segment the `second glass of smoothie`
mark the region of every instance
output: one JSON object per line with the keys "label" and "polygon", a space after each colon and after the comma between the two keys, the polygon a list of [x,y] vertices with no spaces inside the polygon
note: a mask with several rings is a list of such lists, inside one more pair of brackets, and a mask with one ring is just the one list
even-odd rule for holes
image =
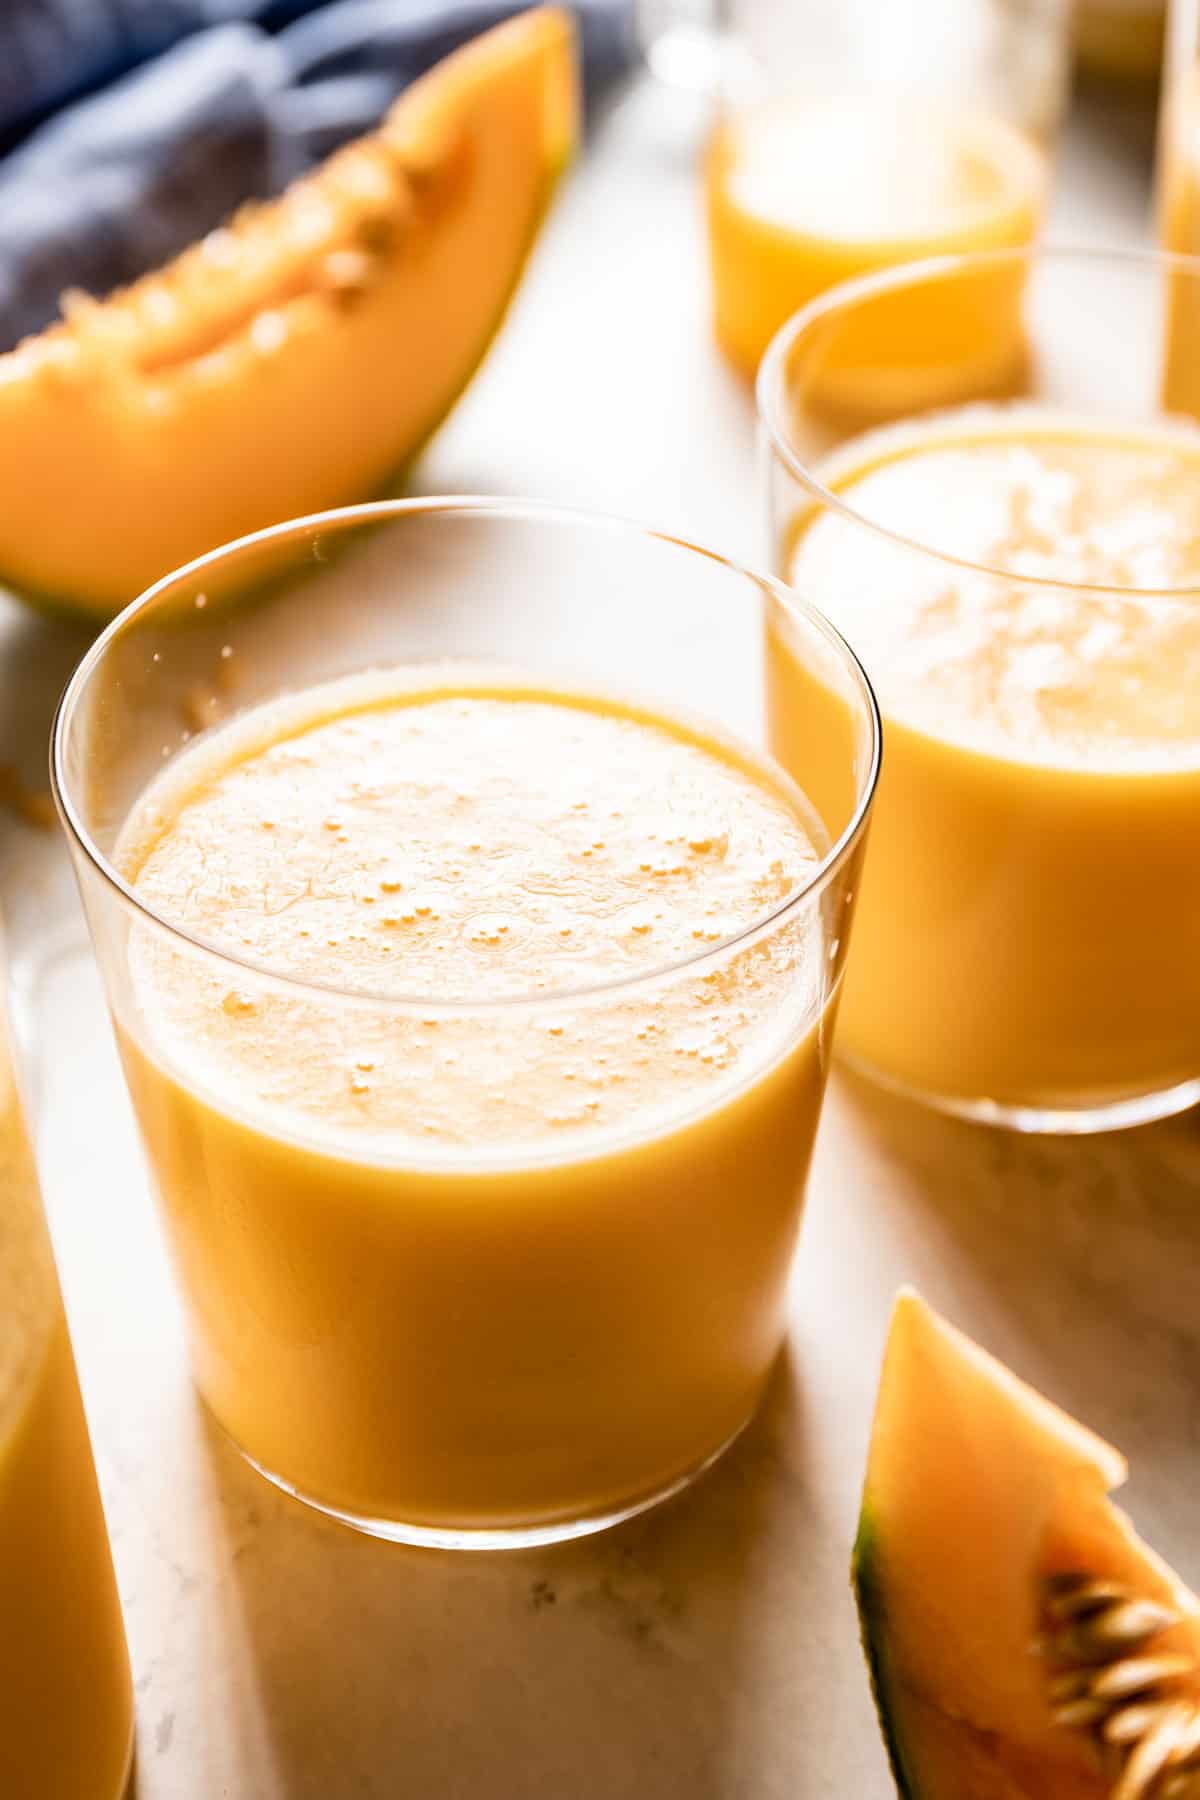
{"label": "second glass of smoothie", "polygon": [[[496,502],[386,503],[279,528],[205,559],[155,588],[102,638],[67,691],[56,737],[56,776],[132,1093],[190,1318],[196,1380],[215,1416],[254,1464],[283,1487],[354,1526],[405,1542],[485,1547],[538,1542],[600,1528],[672,1492],[712,1459],[752,1415],[784,1333],[784,1296],[821,1097],[878,751],[875,707],[858,665],[834,631],[771,584],[694,548],[642,530]],[[767,634],[790,671],[797,723],[791,778],[766,753]]]}
{"label": "second glass of smoothie", "polygon": [[[801,313],[780,335],[764,363],[758,392],[769,447],[770,517],[775,567],[855,641],[878,691],[885,722],[885,763],[842,1013],[839,1047],[870,1075],[950,1110],[1028,1130],[1084,1131],[1140,1122],[1192,1105],[1200,1092],[1200,435],[1180,369],[1200,364],[1200,261],[1037,250],[950,258],[845,285]],[[772,677],[772,744],[785,767],[799,768],[788,665],[779,660]]]}
{"label": "second glass of smoothie", "polygon": [[6,1800],[124,1800],[135,1734],[133,1686],[120,1606],[85,1418],[22,1104],[7,1008],[7,971],[0,941],[0,1792]]}

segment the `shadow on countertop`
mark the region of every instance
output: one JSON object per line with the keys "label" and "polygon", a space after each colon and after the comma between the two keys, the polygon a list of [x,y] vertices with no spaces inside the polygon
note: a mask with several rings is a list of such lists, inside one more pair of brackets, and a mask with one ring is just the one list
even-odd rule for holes
{"label": "shadow on countertop", "polygon": [[[222,1504],[216,1511],[242,1617],[229,1625],[247,1637],[282,1790],[293,1800],[436,1794],[440,1800],[567,1800],[716,1800],[755,1791],[806,1800],[834,1791],[810,1762],[807,1745],[829,1739],[828,1716],[848,1687],[836,1672],[848,1653],[858,1655],[842,1544],[831,1548],[822,1532],[806,1472],[804,1408],[794,1366],[786,1355],[777,1366],[763,1408],[738,1445],[694,1487],[669,1504],[609,1533],[549,1550],[492,1554],[415,1552],[356,1536],[285,1499],[249,1471],[217,1426],[207,1424],[207,1443]],[[831,1549],[840,1561],[844,1612],[834,1621],[805,1600],[810,1574]],[[762,1783],[761,1744],[769,1734],[785,1756],[769,1788]],[[814,1567],[781,1551],[796,1532],[813,1537]],[[866,1800],[885,1791],[879,1776],[851,1785]],[[869,1710],[863,1678],[855,1669],[850,1701]],[[869,1769],[881,1768],[869,1730],[863,1737]],[[788,1730],[778,1729],[781,1702],[789,1709]]]}
{"label": "shadow on countertop", "polygon": [[946,1117],[876,1089],[861,1077],[842,1071],[834,1089],[841,1128],[853,1134],[860,1158],[887,1183],[877,1200],[909,1254],[910,1278],[949,1316],[1062,1406],[1121,1448],[1131,1462],[1129,1506],[1141,1531],[1188,1579],[1200,1576],[1194,1475],[1200,1451],[1200,1109],[1133,1130],[1078,1137],[1029,1136]]}

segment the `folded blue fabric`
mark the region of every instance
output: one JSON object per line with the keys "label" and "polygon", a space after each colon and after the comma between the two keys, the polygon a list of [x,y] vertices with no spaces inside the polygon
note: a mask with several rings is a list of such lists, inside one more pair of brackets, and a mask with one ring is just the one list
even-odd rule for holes
{"label": "folded blue fabric", "polygon": [[[162,261],[224,220],[241,201],[272,194],[343,141],[373,127],[398,92],[450,50],[523,6],[500,0],[150,0],[4,0],[0,10],[0,139],[16,145],[0,163],[0,349],[52,320],[62,291],[73,286],[101,295]],[[630,0],[573,0],[581,31],[586,85],[593,98],[627,69],[631,55]]]}

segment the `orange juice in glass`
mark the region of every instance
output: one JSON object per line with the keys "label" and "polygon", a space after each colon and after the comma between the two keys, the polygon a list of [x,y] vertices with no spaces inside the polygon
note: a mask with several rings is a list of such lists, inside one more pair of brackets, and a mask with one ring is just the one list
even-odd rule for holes
{"label": "orange juice in glass", "polygon": [[[732,28],[756,76],[723,112],[706,150],[703,173],[715,334],[720,347],[743,374],[752,377],[771,337],[797,309],[843,279],[925,256],[1028,245],[1040,227],[1048,183],[1048,151],[1065,97],[1068,45],[1066,0],[1042,0],[1032,8],[995,0],[816,0],[804,7],[732,6]],[[993,361],[1012,354],[1017,313],[1010,307],[1007,336],[993,344]]]}
{"label": "orange juice in glass", "polygon": [[[68,693],[58,731],[57,772],[133,1098],[188,1306],[197,1384],[219,1421],[262,1472],[331,1515],[385,1538],[452,1546],[526,1544],[596,1530],[674,1491],[734,1438],[753,1410],[782,1337],[784,1294],[822,1091],[876,754],[872,700],[850,652],[822,622],[762,580],[665,537],[535,510],[482,503],[411,503],[331,515],[247,540],[162,583],[102,640]],[[805,780],[786,777],[764,750],[764,621],[772,618],[809,721]]]}
{"label": "orange juice in glass", "polygon": [[7,1800],[118,1800],[124,1791],[132,1754],[133,1698],[123,1627],[88,1436],[23,1114],[3,998],[0,990],[0,1621],[0,1791]]}
{"label": "orange juice in glass", "polygon": [[[1138,1122],[1191,1105],[1200,1092],[1200,435],[1193,421],[1161,411],[1167,300],[1200,281],[1200,265],[1164,259],[1049,252],[925,265],[840,289],[782,333],[764,368],[759,395],[771,447],[771,505],[777,567],[859,644],[885,716],[886,761],[841,1018],[841,1049],[875,1077],[950,1110],[1031,1130],[1082,1131]],[[1016,277],[1031,354],[1022,395],[895,411],[885,422],[831,439],[825,361],[839,380],[858,312],[902,296],[940,306],[946,290],[986,275]],[[787,766],[794,714],[786,663],[773,676],[773,744]],[[903,396],[907,343],[900,332],[891,345],[893,394]]]}

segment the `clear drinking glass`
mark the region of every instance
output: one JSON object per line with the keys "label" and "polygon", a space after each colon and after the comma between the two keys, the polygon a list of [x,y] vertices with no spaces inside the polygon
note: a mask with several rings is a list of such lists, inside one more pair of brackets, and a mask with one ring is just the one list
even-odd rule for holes
{"label": "clear drinking glass", "polygon": [[825,96],[842,91],[935,95],[992,112],[1044,138],[1055,130],[1064,106],[1069,70],[1070,0],[806,0],[802,6],[770,0],[636,0],[638,38],[651,71],[667,85],[724,95],[808,90]]}
{"label": "clear drinking glass", "polygon": [[1190,255],[1200,252],[1200,0],[1172,0],[1166,18],[1166,40],[1163,52],[1163,87],[1160,107],[1156,179],[1158,222],[1161,242],[1168,251]]}
{"label": "clear drinking glass", "polygon": [[[946,259],[847,284],[800,313],[777,337],[759,375],[774,567],[855,641],[881,698],[887,752],[839,1031],[842,1052],[874,1077],[946,1109],[1031,1130],[1083,1131],[1147,1120],[1200,1099],[1200,435],[1196,428],[1200,262],[1156,256],[1044,250]],[[789,764],[787,679],[775,686],[772,743]]]}
{"label": "clear drinking glass", "polygon": [[1069,51],[1067,0],[819,0],[803,6],[735,5],[731,31],[758,76],[725,106],[705,151],[704,179],[714,334],[733,366],[752,379],[771,338],[796,310],[843,279],[931,256],[1028,245],[1041,229],[1050,181],[1050,150],[1064,105]]}
{"label": "clear drinking glass", "polygon": [[132,1757],[133,1699],[129,1662],[101,1504],[17,1080],[6,1003],[6,974],[0,945],[0,1622],[0,1792],[9,1800],[116,1800],[124,1792]]}
{"label": "clear drinking glass", "polygon": [[[525,1545],[602,1528],[675,1490],[722,1450],[750,1418],[784,1333],[784,1294],[821,1095],[878,753],[875,704],[853,655],[822,619],[771,582],[685,543],[646,530],[520,504],[427,500],[377,504],[285,525],[219,551],[161,582],[107,630],[70,683],[55,731],[54,773],[125,1066],[190,1318],[196,1381],[213,1414],[262,1473],[323,1511],[384,1538],[446,1546]],[[433,802],[387,786],[372,756],[338,795],[323,762],[297,766],[303,840],[268,896],[216,830],[194,845],[194,883],[168,917],[139,896],[128,849],[131,811],[146,824],[145,790],[232,742],[284,742],[261,708],[352,711],[369,692],[464,695],[597,695],[595,719],[648,711],[706,737],[811,822],[815,856],[789,885],[771,842],[763,844],[762,900],[732,934],[699,910],[686,953],[655,962],[650,886],[685,882],[704,859],[737,860],[721,832],[689,823],[689,793],[649,782],[632,813],[647,827],[622,905],[599,897],[591,946],[575,977],[558,960],[513,992],[487,976],[488,946],[539,930],[561,900],[554,874],[522,874],[474,913],[480,841],[461,844],[463,868],[356,878],[352,942],[371,970],[317,952],[305,971],[240,936],[250,909],[308,904],[312,830],[334,849],[386,813],[396,857],[409,853]],[[624,828],[605,759],[570,749],[543,761],[581,869],[597,869]],[[806,802],[762,755],[767,654],[795,683],[794,739]],[[455,974],[399,993],[380,962],[396,934],[424,932],[421,955]],[[482,757],[445,801],[472,807],[491,770]],[[229,904],[217,930],[188,921],[214,891]],[[422,793],[438,795],[442,752],[428,752]],[[462,975],[467,937],[481,974]]]}

